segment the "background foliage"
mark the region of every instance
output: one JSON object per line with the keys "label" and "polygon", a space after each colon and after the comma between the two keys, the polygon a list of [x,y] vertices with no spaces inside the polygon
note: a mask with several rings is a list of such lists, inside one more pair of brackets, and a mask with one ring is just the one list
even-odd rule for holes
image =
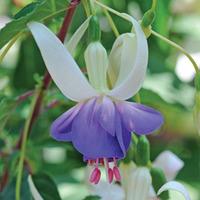
{"label": "background foliage", "polygon": [[[1,182],[5,177],[5,171],[9,170],[9,182],[0,194],[0,199],[14,200],[16,168],[19,152],[15,147],[28,114],[30,103],[30,98],[22,102],[17,97],[27,91],[33,90],[37,84],[41,81],[41,77],[44,73],[45,67],[36,45],[31,36],[26,30],[26,23],[31,20],[42,21],[57,33],[68,1],[64,0],[55,1],[57,6],[53,7],[50,0],[40,0],[36,2],[18,0],[0,0],[0,25],[8,17],[14,20],[6,28],[0,31],[0,49],[17,33],[25,30],[25,34],[16,43],[0,65],[0,174]],[[156,133],[150,137],[152,149],[151,154],[152,160],[162,151],[167,149],[172,151],[180,157],[186,164],[177,179],[186,184],[190,190],[193,200],[200,200],[200,154],[199,137],[194,125],[192,112],[194,103],[194,82],[192,78],[188,81],[183,78],[183,74],[190,74],[190,66],[186,61],[182,65],[182,71],[177,72],[177,63],[180,58],[179,52],[152,36],[149,39],[150,58],[148,74],[143,88],[140,93],[143,103],[159,109],[165,115],[165,124],[159,134]],[[27,182],[27,171],[31,170],[36,174],[34,178],[43,197],[48,200],[67,199],[80,200],[89,194],[84,182],[84,164],[81,155],[68,143],[58,143],[49,137],[49,128],[52,121],[74,104],[61,95],[58,89],[52,84],[50,89],[46,92],[42,109],[39,117],[34,125],[29,138],[26,157],[27,166],[24,175],[22,189],[22,199],[27,200],[31,198]],[[156,19],[153,25],[153,29],[185,47],[190,53],[196,53],[200,56],[200,2],[196,0],[159,0]],[[104,3],[117,10],[129,13],[140,20],[142,15],[151,6],[151,1],[145,0],[103,0]],[[101,19],[102,35],[102,42],[106,48],[110,49],[115,38],[103,14],[99,13]],[[85,14],[81,4],[77,10],[71,26],[69,35],[71,35],[85,19]],[[87,43],[87,35],[79,45],[76,54],[76,59],[80,65],[84,67],[83,52]],[[126,32],[129,27],[125,22],[117,17],[113,16],[120,32]],[[30,3],[30,5],[18,13],[21,8]],[[98,199],[95,197],[89,197],[86,199]]]}

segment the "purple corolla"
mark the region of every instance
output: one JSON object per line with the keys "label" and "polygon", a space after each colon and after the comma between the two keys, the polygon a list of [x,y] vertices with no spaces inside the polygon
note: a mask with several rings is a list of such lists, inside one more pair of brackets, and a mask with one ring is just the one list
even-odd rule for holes
{"label": "purple corolla", "polygon": [[[159,112],[149,107],[136,103],[125,101],[137,93],[141,87],[146,73],[148,58],[148,47],[146,37],[137,21],[128,15],[122,14],[125,19],[132,23],[134,32],[128,33],[124,33],[117,38],[108,57],[105,49],[99,41],[95,41],[90,43],[85,52],[85,59],[89,81],[80,70],[72,56],[73,52],[75,48],[88,26],[90,18],[88,18],[72,37],[66,48],[50,30],[42,24],[35,22],[29,23],[28,26],[32,33],[40,50],[48,70],[57,86],[66,97],[79,103],[75,106],[60,116],[52,125],[51,130],[51,134],[53,138],[59,141],[67,141],[72,142],[75,148],[83,155],[84,159],[89,165],[93,165],[94,169],[91,174],[90,179],[91,182],[96,184],[100,181],[101,173],[98,166],[102,164],[106,167],[109,183],[114,179],[120,181],[120,174],[117,165],[117,160],[124,158],[131,142],[131,131],[139,135],[151,133],[159,128],[163,122],[163,117]],[[109,162],[114,162],[114,167],[111,169]]]}

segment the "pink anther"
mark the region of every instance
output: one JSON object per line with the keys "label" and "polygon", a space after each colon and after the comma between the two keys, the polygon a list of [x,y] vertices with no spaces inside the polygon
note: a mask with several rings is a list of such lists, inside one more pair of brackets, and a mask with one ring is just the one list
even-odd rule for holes
{"label": "pink anther", "polygon": [[116,180],[117,181],[121,181],[121,177],[119,169],[116,165],[113,169],[113,173]]}

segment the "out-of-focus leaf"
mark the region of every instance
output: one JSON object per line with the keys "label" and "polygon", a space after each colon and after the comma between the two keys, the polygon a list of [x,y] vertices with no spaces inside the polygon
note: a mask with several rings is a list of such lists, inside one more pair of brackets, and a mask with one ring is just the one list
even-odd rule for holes
{"label": "out-of-focus leaf", "polygon": [[57,187],[53,180],[48,175],[44,174],[35,174],[37,175],[33,175],[32,178],[34,184],[37,189],[42,197],[45,199],[43,200],[61,200],[61,198],[58,192]]}
{"label": "out-of-focus leaf", "polygon": [[[13,178],[5,188],[1,194],[0,192],[0,199],[3,200],[14,200],[15,198],[15,190],[16,182],[16,178]],[[24,173],[22,181],[21,190],[21,200],[32,200],[31,197],[31,196],[27,180],[27,173]]]}
{"label": "out-of-focus leaf", "polygon": [[14,20],[7,24],[4,28],[0,30],[0,48],[1,48],[11,39],[17,34],[20,32],[25,30],[26,26],[26,24],[30,21],[41,21],[50,18],[55,15],[63,13],[66,9],[67,4],[68,6],[68,1],[64,0],[54,1],[55,3],[55,8],[54,6],[50,0],[42,0],[44,1],[39,1],[33,4],[33,3],[22,10],[16,15]]}
{"label": "out-of-focus leaf", "polygon": [[31,12],[35,10],[34,9],[38,6],[39,2],[32,2],[34,3],[30,3],[30,4],[26,6],[17,13],[14,17],[14,19],[18,19],[25,16]]}
{"label": "out-of-focus leaf", "polygon": [[15,102],[10,98],[0,94],[0,132],[3,129],[8,119],[11,114],[15,104]]}
{"label": "out-of-focus leaf", "polygon": [[22,41],[22,43],[20,49],[20,54],[18,62],[16,67],[15,70],[13,78],[13,86],[17,89],[30,89],[34,88],[35,82],[34,78],[34,74],[38,74],[40,75],[44,74],[45,68],[44,63],[39,52],[37,47],[33,39],[29,37]]}
{"label": "out-of-focus leaf", "polygon": [[5,145],[5,141],[1,139],[0,140],[0,151]]}
{"label": "out-of-focus leaf", "polygon": [[[168,36],[169,34],[169,26],[168,26],[170,15],[170,0],[168,1],[158,1],[157,5],[156,14],[156,18],[153,27],[154,27],[156,31],[165,36]],[[163,41],[158,40],[158,43],[160,47],[162,50],[166,50],[168,47],[168,45],[167,44],[162,42]]]}
{"label": "out-of-focus leaf", "polygon": [[102,199],[98,196],[89,196],[83,199],[84,200],[98,200]]}

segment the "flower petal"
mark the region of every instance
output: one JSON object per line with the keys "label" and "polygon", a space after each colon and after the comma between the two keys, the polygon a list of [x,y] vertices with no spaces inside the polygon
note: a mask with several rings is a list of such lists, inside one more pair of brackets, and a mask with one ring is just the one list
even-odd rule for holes
{"label": "flower petal", "polygon": [[97,95],[97,93],[88,82],[82,73],[74,60],[70,54],[64,46],[56,36],[46,27],[42,24],[36,22],[32,22],[28,24],[28,26],[32,33],[40,50],[48,70],[51,76],[63,94],[70,99],[76,101],[80,101]]}
{"label": "flower petal", "polygon": [[73,55],[76,48],[81,39],[86,31],[89,25],[89,24],[91,17],[88,17],[81,25],[72,36],[68,42],[65,42],[65,45],[68,50],[71,54],[72,55]]}
{"label": "flower petal", "polygon": [[63,114],[57,119],[52,123],[51,130],[51,134],[54,139],[58,141],[72,141],[72,124],[74,119],[78,113],[81,109],[83,104],[82,105],[81,103],[76,106],[72,108]]}
{"label": "flower petal", "polygon": [[191,200],[190,196],[186,188],[181,184],[175,181],[170,181],[172,182],[169,182],[163,185],[159,190],[157,194],[159,195],[163,192],[169,190],[174,190],[180,192],[185,198],[185,200]]}
{"label": "flower petal", "polygon": [[140,104],[128,102],[119,102],[118,104],[117,102],[117,107],[121,115],[124,125],[128,131],[137,133],[138,134],[147,134],[151,133],[156,130],[159,129],[163,122],[163,118],[160,112],[157,111],[151,108]]}
{"label": "flower petal", "polygon": [[78,151],[84,155],[84,157],[92,160],[98,158],[120,158],[124,157],[124,155],[122,151],[118,142],[117,138],[106,132],[104,128],[102,128],[97,120],[96,113],[96,98],[94,98],[85,103],[85,104],[82,109],[77,116],[73,123],[72,128],[72,140],[73,144]]}
{"label": "flower petal", "polygon": [[134,33],[127,33],[120,35],[116,40],[111,51],[109,58],[109,63],[108,74],[111,85],[114,87],[118,86],[129,74],[132,69],[132,63],[134,62],[136,55],[137,46],[136,45],[137,42],[136,37]]}
{"label": "flower petal", "polygon": [[[124,60],[123,65],[125,66],[120,66],[120,71],[123,71],[126,66],[130,64],[130,68],[127,69],[131,69],[128,73],[120,72],[123,74],[119,75],[119,84],[113,89],[108,94],[119,99],[124,100],[129,98],[136,94],[141,87],[143,83],[145,76],[147,68],[148,58],[148,49],[147,40],[145,35],[140,25],[135,19],[128,15],[124,14],[122,15],[133,24],[133,27],[135,32],[136,40],[136,45],[134,42],[130,42],[131,45],[127,44],[127,48],[129,48],[125,50],[128,52],[123,59]],[[136,54],[134,57],[134,53],[131,55],[130,51],[136,52]],[[126,57],[128,56],[132,56],[132,59]],[[122,77],[124,77],[125,79],[121,82]],[[131,40],[135,40],[134,36]],[[127,75],[126,79],[124,76]]]}
{"label": "flower petal", "polygon": [[125,156],[131,141],[131,134],[123,125],[123,123],[120,115],[117,110],[117,108],[115,112],[115,116],[116,132],[116,136],[118,140],[120,146],[123,152],[125,158]]}
{"label": "flower petal", "polygon": [[35,200],[44,200],[39,193],[36,187],[33,182],[31,175],[29,175],[28,178],[28,182],[31,193],[34,199]]}
{"label": "flower petal", "polygon": [[115,107],[111,99],[105,96],[102,101],[103,102],[98,102],[100,100],[97,100],[97,105],[98,103],[99,105],[99,109],[98,107],[97,114],[99,123],[102,127],[103,128],[109,133],[113,136],[115,136]]}
{"label": "flower petal", "polygon": [[136,168],[130,176],[131,176],[130,181],[127,192],[127,200],[147,200],[148,198],[150,187],[151,187],[152,179],[148,168],[144,167],[140,167]]}
{"label": "flower petal", "polygon": [[169,151],[164,151],[157,157],[153,164],[154,166],[162,169],[168,181],[173,180],[176,176],[178,172],[182,169],[184,165],[183,161],[179,159],[176,155]]}
{"label": "flower petal", "polygon": [[123,189],[118,185],[116,184],[110,184],[107,182],[100,181],[98,185],[93,186],[92,190],[94,194],[100,196],[101,198],[101,200],[112,200],[110,199],[117,200],[124,200],[125,196]]}

